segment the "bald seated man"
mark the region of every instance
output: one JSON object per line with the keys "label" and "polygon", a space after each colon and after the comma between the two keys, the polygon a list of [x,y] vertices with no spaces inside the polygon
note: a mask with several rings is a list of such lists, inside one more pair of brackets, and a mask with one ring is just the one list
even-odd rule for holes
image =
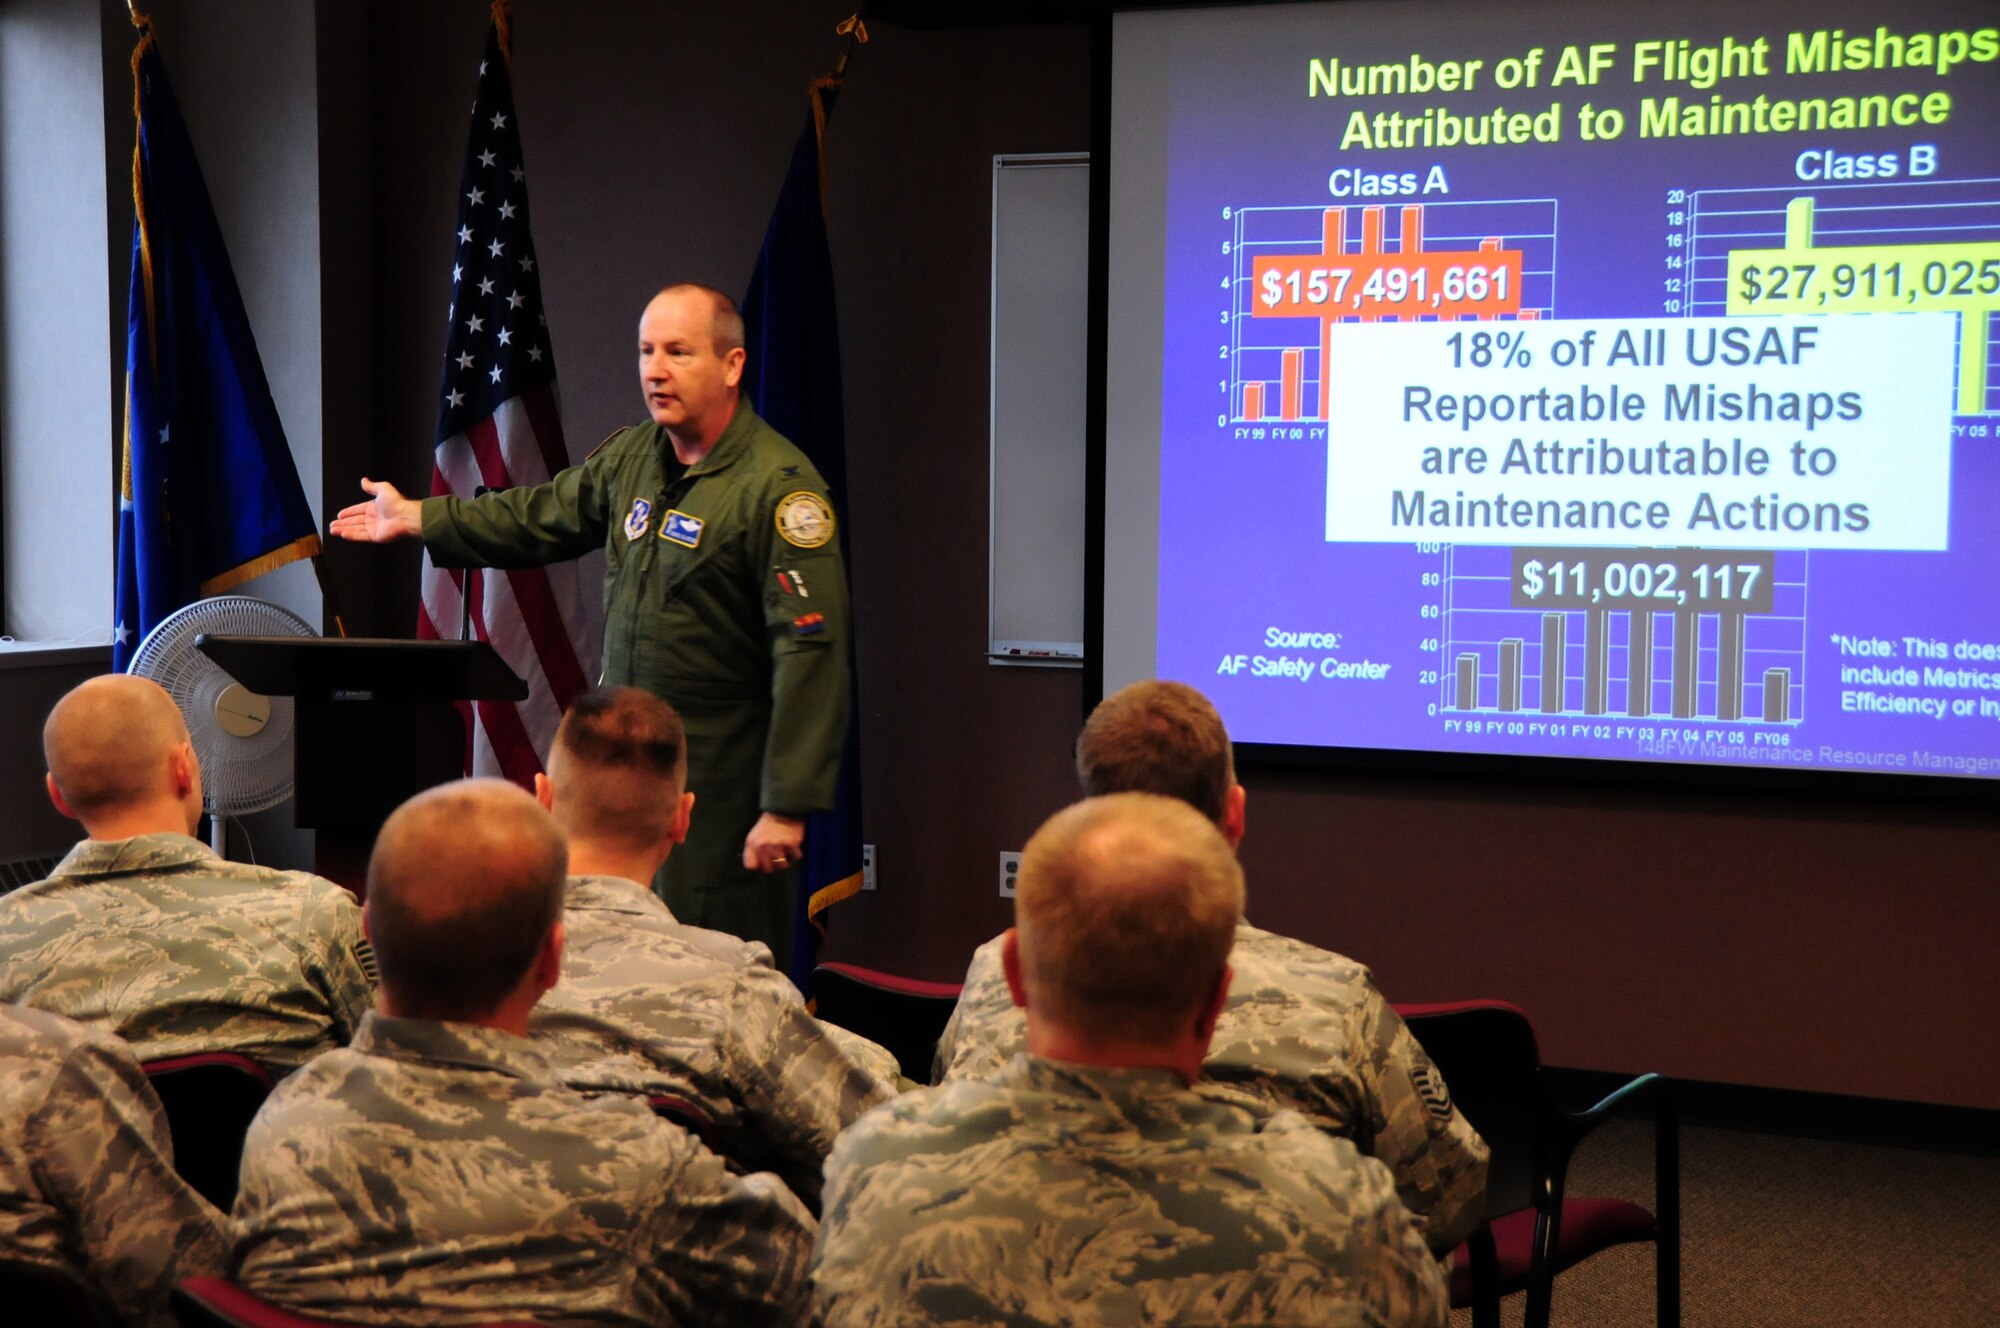
{"label": "bald seated man", "polygon": [[1229,956],[1243,904],[1243,872],[1217,829],[1182,801],[1131,792],[1090,799],[1055,815],[1027,844],[1017,882],[1015,925],[1000,940],[1005,985],[1026,1021],[1026,1046],[991,1080],[963,1079],[897,1099],[843,1134],[827,1164],[826,1210],[813,1268],[825,1328],[996,1323],[1013,1325],[1290,1324],[1443,1327],[1448,1307],[1444,1277],[1386,1167],[1293,1113],[1220,1102],[1193,1091],[1230,984]]}
{"label": "bald seated man", "polygon": [[372,958],[364,941],[360,909],[348,891],[316,876],[226,861],[193,836],[202,811],[201,769],[182,717],[168,694],[152,681],[125,674],[87,680],[56,703],[43,728],[48,793],[59,812],[80,822],[88,836],[63,859],[50,878],[0,898],[0,1001],[17,1002],[93,1025],[126,1040],[143,1061],[217,1051],[242,1053],[279,1076],[349,1039],[372,1000]]}
{"label": "bald seated man", "polygon": [[105,1321],[151,1328],[174,1328],[169,1291],[181,1278],[222,1273],[229,1249],[225,1218],[175,1172],[171,1138],[155,1093],[129,1048],[107,1033],[26,1007],[0,1004],[0,1263],[66,1272],[96,1296]]}
{"label": "bald seated man", "polygon": [[[1269,1107],[1289,1108],[1389,1165],[1404,1203],[1423,1220],[1432,1251],[1445,1257],[1468,1235],[1482,1214],[1488,1147],[1452,1103],[1443,1078],[1358,961],[1238,921],[1232,960],[1236,975],[1203,1071],[1203,1085],[1214,1092],[1246,1094]],[[1086,722],[1075,749],[1079,778],[1086,795],[1137,790],[1180,799],[1214,823],[1233,850],[1245,837],[1247,794],[1235,777],[1231,744],[1219,713],[1202,693],[1182,683],[1151,680],[1132,684],[1103,700]],[[1026,1025],[1010,997],[1003,970],[1002,941],[995,939],[975,952],[963,992],[936,1051],[937,1079],[995,1075],[1023,1045]]]}
{"label": "bald seated man", "polygon": [[648,885],[700,811],[694,794],[685,790],[686,734],[678,714],[664,700],[633,688],[602,688],[577,698],[558,727],[547,774],[536,776],[536,794],[568,839],[570,866],[564,894],[565,965],[562,979],[534,1009],[530,1030],[565,1082],[579,1091],[678,1096],[693,1101],[711,1117],[722,1154],[743,1169],[775,1171],[809,1206],[818,1207],[824,1157],[841,1130],[895,1092],[895,1062],[886,1050],[816,1020],[763,946],[679,922]]}
{"label": "bald seated man", "polygon": [[812,1218],[773,1175],[736,1176],[688,1134],[629,1098],[587,1098],[568,1089],[528,1034],[532,1010],[560,978],[564,940],[562,904],[568,857],[558,825],[530,795],[501,780],[466,780],[424,792],[400,807],[382,827],[369,865],[366,916],[382,969],[379,1002],[349,1048],[324,1056],[277,1088],[247,1137],[234,1222],[234,1279],[256,1294],[293,1311],[359,1324],[469,1324],[521,1317],[551,1325],[794,1324],[805,1318]]}

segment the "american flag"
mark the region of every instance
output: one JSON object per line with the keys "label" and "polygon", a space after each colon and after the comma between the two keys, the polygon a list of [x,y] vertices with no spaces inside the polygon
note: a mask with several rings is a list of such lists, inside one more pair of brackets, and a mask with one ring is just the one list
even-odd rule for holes
{"label": "american flag", "polygon": [[[521,144],[500,29],[489,28],[459,189],[458,218],[431,494],[472,498],[478,489],[541,485],[569,463],[558,410],[554,365],[529,219]],[[577,565],[570,561],[547,567],[471,573],[471,619],[476,637],[489,641],[529,687],[529,698],[520,704],[479,702],[471,742],[472,770],[528,786],[543,764],[562,712],[595,671]],[[420,638],[457,637],[467,572],[436,569],[425,556],[418,633]]]}

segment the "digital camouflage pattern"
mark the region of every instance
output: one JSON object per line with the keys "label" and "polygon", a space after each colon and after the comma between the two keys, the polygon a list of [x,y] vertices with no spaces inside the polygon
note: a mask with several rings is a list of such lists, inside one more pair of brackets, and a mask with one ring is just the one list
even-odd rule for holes
{"label": "digital camouflage pattern", "polygon": [[562,1086],[533,1042],[483,1026],[370,1016],[351,1047],[321,1057],[279,1086],[250,1127],[235,1210],[234,1279],[259,1296],[295,1311],[366,1324],[469,1324],[522,1316],[555,1325],[800,1324],[808,1311],[806,1273],[814,1224],[797,1199],[769,1174],[738,1177],[684,1131],[629,1098],[587,1099]]}
{"label": "digital camouflage pattern", "polygon": [[[1428,1245],[1442,1257],[1468,1236],[1482,1214],[1488,1148],[1451,1102],[1442,1077],[1375,986],[1366,967],[1340,955],[1240,923],[1230,958],[1234,978],[1203,1069],[1202,1087],[1217,1085],[1300,1115],[1388,1165],[1404,1204],[1423,1221]],[[991,1077],[1026,1045],[1026,1019],[1012,1003],[1001,966],[998,938],[975,952],[961,998],[938,1045],[933,1078]]]}
{"label": "digital camouflage pattern", "polygon": [[773,1170],[808,1203],[818,1205],[823,1161],[839,1131],[894,1093],[893,1084],[855,1062],[805,1008],[796,988],[771,966],[768,949],[725,934],[677,923],[668,908],[644,886],[614,876],[570,877],[564,899],[565,946],[561,979],[531,1014],[531,1032],[565,1083],[582,1091],[677,1095],[694,1101],[711,1116],[722,1153],[745,1170]]}
{"label": "digital camouflage pattern", "polygon": [[820,1028],[848,1058],[869,1074],[896,1092],[906,1091],[922,1086],[905,1078],[898,1060],[887,1048],[859,1034],[835,1024],[821,1020]]}
{"label": "digital camouflage pattern", "polygon": [[1382,1328],[1446,1324],[1447,1296],[1443,1275],[1383,1166],[1289,1112],[1265,1115],[1193,1094],[1172,1071],[1116,1069],[1053,1062],[1023,1054],[992,1080],[963,1080],[905,1096],[871,1114],[842,1136],[828,1162],[825,1215],[813,1263],[817,1300],[826,1328],[872,1325],[1181,1325],[1274,1324]]}
{"label": "digital camouflage pattern", "polygon": [[225,1218],[174,1172],[171,1141],[155,1095],[129,1048],[101,1031],[20,1006],[0,1006],[0,1262],[66,1268],[102,1294],[120,1322],[152,1328],[173,1328],[167,1293],[183,1277],[220,1274],[228,1257]]}
{"label": "digital camouflage pattern", "polygon": [[688,838],[668,859],[655,883],[679,918],[768,944],[784,966],[789,960],[797,869],[764,875],[741,865],[744,840],[762,811],[799,815],[832,807],[849,705],[849,605],[844,567],[825,482],[805,455],[742,402],[711,450],[691,468],[678,462],[665,429],[652,421],[623,430],[547,483],[470,498],[430,497],[422,505],[422,539],[436,565],[536,566],[602,549],[606,557],[602,684],[636,686],[670,702],[685,721],[688,755],[687,785],[700,801]]}
{"label": "digital camouflage pattern", "polygon": [[126,1040],[143,1061],[218,1050],[239,1052],[281,1075],[347,1040],[373,1001],[373,960],[363,937],[360,907],[345,889],[315,876],[226,861],[189,835],[157,833],[116,841],[83,840],[64,858],[50,878],[0,898],[0,1001],[18,1002],[97,1026]]}

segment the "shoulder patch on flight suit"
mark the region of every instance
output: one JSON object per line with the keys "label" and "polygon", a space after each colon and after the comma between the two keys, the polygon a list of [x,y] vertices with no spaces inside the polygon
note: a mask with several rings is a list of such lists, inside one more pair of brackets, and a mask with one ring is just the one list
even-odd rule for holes
{"label": "shoulder patch on flight suit", "polygon": [[833,538],[835,527],[834,515],[830,507],[821,496],[808,490],[798,490],[787,495],[779,501],[775,514],[776,529],[786,541],[797,547],[809,549],[822,547]]}

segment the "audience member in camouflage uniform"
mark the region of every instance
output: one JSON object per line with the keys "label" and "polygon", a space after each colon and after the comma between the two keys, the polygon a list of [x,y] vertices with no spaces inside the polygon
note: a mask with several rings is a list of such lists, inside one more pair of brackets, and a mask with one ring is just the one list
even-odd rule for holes
{"label": "audience member in camouflage uniform", "polygon": [[961,1080],[884,1105],[842,1136],[827,1164],[826,1213],[813,1269],[825,1325],[1080,1325],[1188,1324],[1445,1325],[1445,1280],[1384,1166],[1287,1111],[1268,1115],[1191,1092],[1229,985],[1227,958],[1243,902],[1242,873],[1223,837],[1182,801],[1127,792],[1087,801],[1056,815],[1029,842],[1017,882],[1016,925],[1001,941],[1006,982],[1026,1014],[1026,1048],[992,1080]]}
{"label": "audience member in camouflage uniform", "polygon": [[[1390,1166],[1404,1203],[1424,1220],[1429,1246],[1442,1257],[1467,1236],[1481,1216],[1488,1149],[1450,1100],[1444,1080],[1359,962],[1261,929],[1239,921],[1231,962],[1235,977],[1203,1071],[1203,1083],[1230,1097],[1245,1093],[1268,1106],[1289,1108]],[[1201,693],[1180,683],[1148,681],[1129,686],[1105,700],[1091,715],[1078,741],[1078,771],[1086,795],[1137,790],[1180,798],[1214,821],[1233,848],[1244,834],[1246,794],[1235,777],[1229,740],[1219,715]],[[992,1077],[1025,1045],[1025,1022],[1007,993],[998,938],[975,952],[959,1003],[937,1048],[935,1078]]]}
{"label": "audience member in camouflage uniform", "polygon": [[323,1051],[346,1043],[372,999],[372,960],[363,937],[360,910],[348,891],[315,876],[228,862],[192,836],[201,812],[201,772],[184,724],[168,693],[147,679],[112,674],[87,681],[58,701],[43,730],[48,790],[59,811],[81,822],[88,836],[67,855],[50,878],[0,898],[0,1001],[17,1002],[86,1022],[122,1036],[144,1060],[219,1050],[243,1053],[281,1076]]}
{"label": "audience member in camouflage uniform", "polygon": [[147,1328],[173,1328],[167,1293],[179,1278],[220,1273],[228,1255],[225,1218],[174,1172],[171,1143],[155,1094],[128,1047],[103,1032],[25,1007],[0,1005],[0,1261],[68,1270],[102,1294],[118,1321]]}
{"label": "audience member in camouflage uniform", "polygon": [[365,1019],[352,1047],[323,1056],[278,1087],[249,1131],[236,1210],[235,1278],[254,1293],[292,1310],[360,1323],[465,1324],[522,1316],[553,1324],[798,1324],[806,1314],[811,1217],[774,1175],[734,1176],[692,1137],[630,1098],[588,1099],[564,1087],[527,1034],[531,1007],[559,978],[566,853],[556,824],[526,793],[500,781],[475,779],[427,791],[392,814],[369,863],[367,917],[382,969],[379,1008]]}
{"label": "audience member in camouflage uniform", "polygon": [[567,836],[571,865],[564,898],[565,954],[562,978],[534,1009],[530,1031],[567,1084],[582,1091],[680,1095],[700,1105],[714,1122],[718,1146],[731,1161],[748,1170],[772,1170],[816,1208],[825,1156],[839,1132],[895,1089],[849,1059],[806,1009],[795,987],[771,966],[768,949],[723,933],[680,924],[647,884],[687,830],[695,795],[685,790],[685,741],[680,717],[664,700],[633,688],[605,688],[578,697],[559,726],[546,775],[536,777],[537,794]]}

